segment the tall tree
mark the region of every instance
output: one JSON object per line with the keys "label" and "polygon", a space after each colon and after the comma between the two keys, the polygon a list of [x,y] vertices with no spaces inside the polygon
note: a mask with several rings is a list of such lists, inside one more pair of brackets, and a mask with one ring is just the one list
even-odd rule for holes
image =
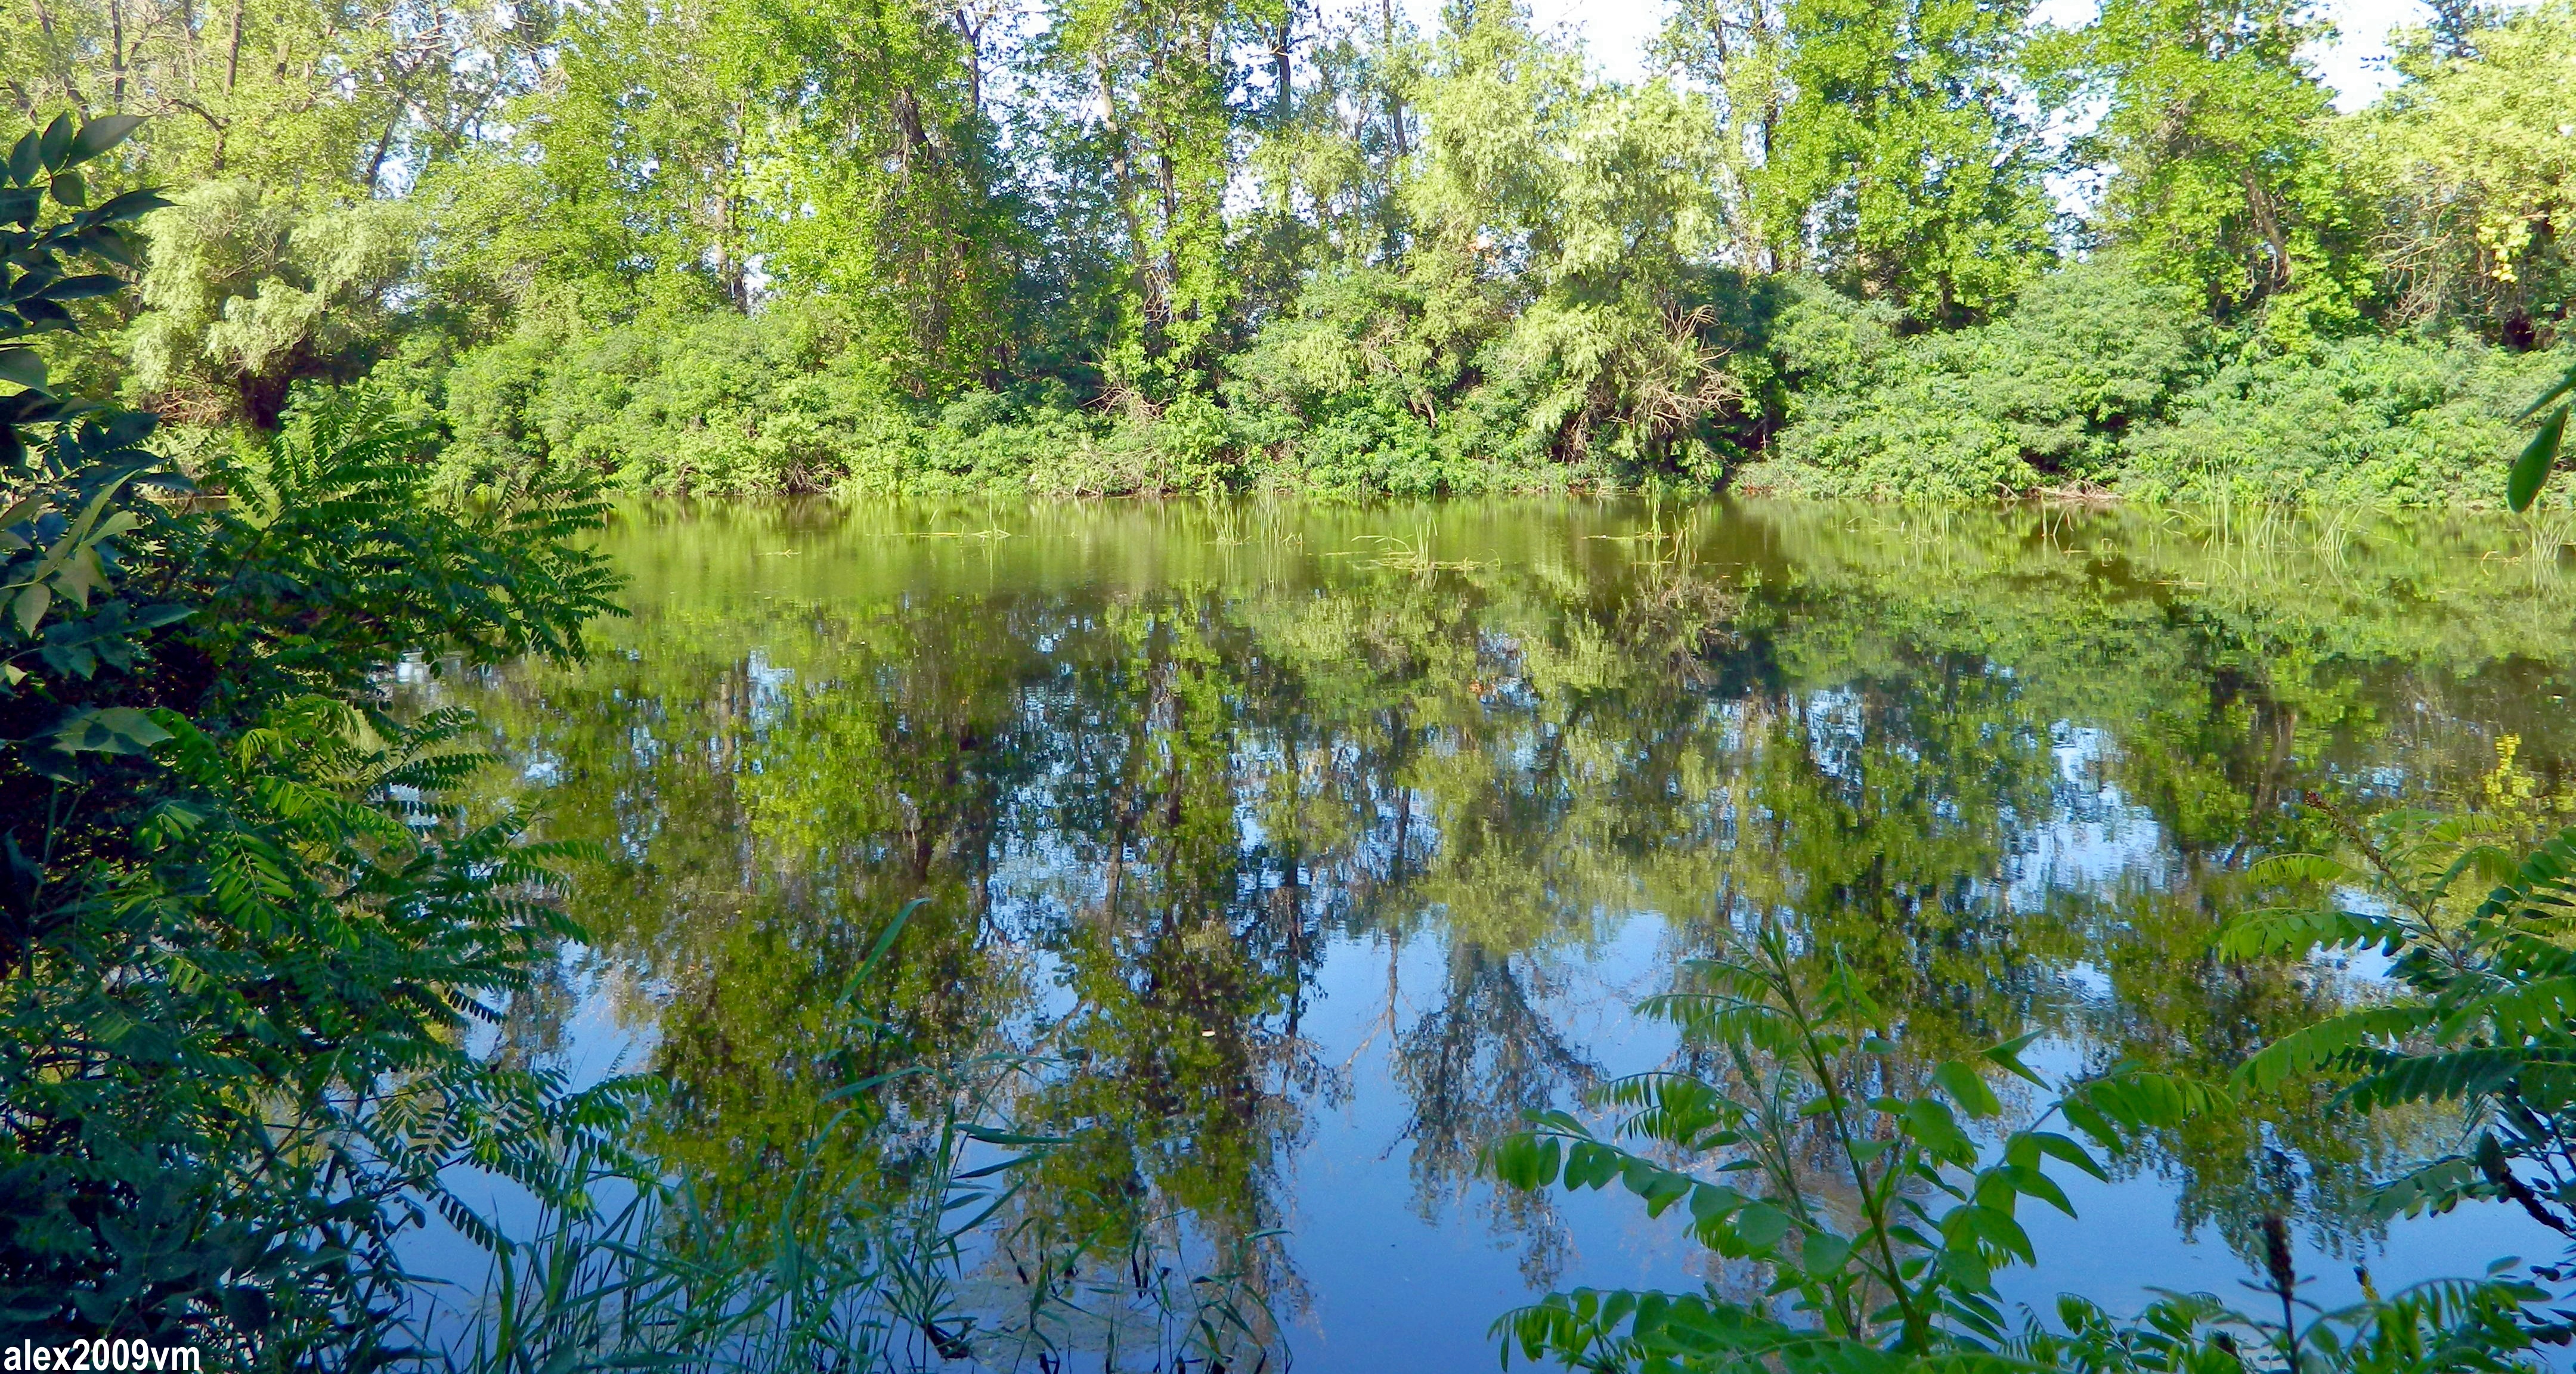
{"label": "tall tree", "polygon": [[557,10],[546,0],[486,7],[426,0],[41,0],[0,13],[0,87],[13,107],[36,121],[67,109],[85,116],[117,109],[152,116],[136,147],[150,177],[170,185],[227,174],[300,190],[306,198],[398,192],[423,165],[454,154],[482,132],[503,103],[532,83]]}
{"label": "tall tree", "polygon": [[2094,88],[2108,104],[2090,151],[2111,172],[2101,214],[2112,238],[2136,246],[2148,270],[2197,290],[2221,319],[2259,313],[2270,336],[2293,345],[2354,316],[2369,286],[2359,256],[2354,193],[2329,148],[2330,94],[2299,56],[2301,48],[2327,32],[2306,0],[2108,0],[2086,38]]}
{"label": "tall tree", "polygon": [[1126,242],[1125,286],[1109,373],[1124,384],[1164,389],[1199,377],[1213,360],[1206,351],[1236,295],[1226,258],[1225,196],[1237,162],[1235,101],[1250,85],[1233,58],[1239,45],[1275,34],[1287,15],[1286,0],[1058,0],[1050,13],[1045,60],[1089,86],[1079,96],[1093,113],[1083,133],[1097,143]]}
{"label": "tall tree", "polygon": [[1668,58],[1718,96],[1730,125],[1725,147],[1746,185],[1748,242],[1737,251],[1750,268],[1806,267],[1832,275],[1865,295],[1887,299],[1921,324],[1964,324],[2002,305],[2049,257],[2048,213],[2040,138],[2023,110],[2020,43],[2029,7],[2020,0],[1689,0],[1675,12],[1662,45]]}
{"label": "tall tree", "polygon": [[2575,287],[2562,237],[2576,222],[2576,155],[2566,131],[2576,127],[2576,94],[2561,77],[2576,46],[2576,4],[2555,0],[2487,25],[2472,14],[2437,13],[2435,25],[2402,38],[2395,66],[2407,79],[2353,122],[2348,145],[2387,208],[2373,245],[2402,320],[2460,321],[2517,348],[2537,345]]}

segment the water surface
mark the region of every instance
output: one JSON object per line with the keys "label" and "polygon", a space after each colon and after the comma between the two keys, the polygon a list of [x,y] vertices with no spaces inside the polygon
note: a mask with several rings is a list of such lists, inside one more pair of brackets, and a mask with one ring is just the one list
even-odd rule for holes
{"label": "water surface", "polygon": [[[2368,968],[2229,966],[2207,950],[2253,859],[2319,840],[2308,792],[2351,806],[2502,807],[2541,825],[2568,794],[2576,566],[2518,521],[2300,523],[2036,508],[1942,514],[1869,507],[1466,503],[1370,509],[1162,506],[637,508],[609,537],[634,609],[581,670],[522,669],[444,688],[482,711],[550,833],[602,843],[573,900],[596,938],[511,1024],[520,1047],[589,1073],[646,1069],[673,1085],[640,1143],[728,1204],[755,1210],[819,1150],[843,1187],[900,1191],[947,1092],[1015,1130],[1064,1138],[979,1233],[950,1302],[992,1331],[1028,1305],[1031,1265],[1053,1254],[1094,1289],[1153,1292],[1061,1337],[1087,1366],[1166,1367],[1213,1311],[1301,1370],[1492,1368],[1491,1319],[1552,1285],[1729,1282],[1623,1196],[1533,1201],[1478,1182],[1475,1151],[1534,1107],[1575,1105],[1586,1084],[1660,1063],[1670,1039],[1628,1008],[1764,920],[1864,976],[1926,1062],[2039,1028],[2047,1065],[2066,1074],[2124,1059],[2218,1073],[2269,1036],[2368,988]],[[2011,1276],[2010,1295],[2036,1304],[2067,1287],[2130,1306],[2148,1285],[2233,1292],[2257,1215],[2293,1211],[2320,1297],[2350,1292],[2357,1262],[2390,1283],[2555,1249],[2499,1211],[2381,1226],[2363,1205],[2368,1181],[2438,1135],[2438,1120],[2358,1121],[2285,1108],[2196,1124],[2034,1225],[2044,1266]],[[858,1063],[850,1011],[880,1015],[866,1052],[968,1069],[901,1087],[903,1108],[863,1130],[830,1123]],[[923,899],[854,1004],[851,977],[898,909]]]}

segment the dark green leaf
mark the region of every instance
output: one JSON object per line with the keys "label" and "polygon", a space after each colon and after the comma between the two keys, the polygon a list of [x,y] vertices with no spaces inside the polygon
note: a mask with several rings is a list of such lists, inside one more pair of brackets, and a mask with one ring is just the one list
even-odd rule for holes
{"label": "dark green leaf", "polygon": [[120,144],[145,122],[144,117],[126,114],[112,114],[97,117],[84,124],[70,142],[65,157],[66,165],[76,165],[94,158]]}
{"label": "dark green leaf", "polygon": [[89,223],[101,225],[134,219],[153,210],[167,208],[171,203],[153,189],[139,189],[122,193],[86,212],[84,218]]}
{"label": "dark green leaf", "polygon": [[69,113],[57,116],[43,131],[40,142],[40,161],[45,169],[50,170],[61,167],[75,135],[76,127]]}
{"label": "dark green leaf", "polygon": [[127,283],[116,275],[103,273],[66,277],[47,286],[39,293],[42,299],[58,301],[101,297],[115,294],[127,288]]}
{"label": "dark green leaf", "polygon": [[119,707],[85,710],[73,714],[51,733],[55,746],[67,753],[90,752],[139,755],[147,753],[152,746],[173,738],[167,730],[139,709]]}
{"label": "dark green leaf", "polygon": [[46,366],[41,356],[30,348],[0,349],[0,380],[38,391],[45,387],[48,375]]}

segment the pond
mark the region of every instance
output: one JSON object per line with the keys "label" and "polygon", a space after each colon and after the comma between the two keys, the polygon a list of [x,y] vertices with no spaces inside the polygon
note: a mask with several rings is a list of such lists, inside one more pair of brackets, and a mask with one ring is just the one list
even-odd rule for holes
{"label": "pond", "polygon": [[[592,663],[440,680],[417,690],[479,709],[545,834],[599,844],[570,898],[594,939],[511,1014],[509,1048],[583,1077],[646,1069],[670,1084],[637,1144],[721,1207],[756,1213],[817,1176],[852,1198],[913,1187],[940,1123],[1055,1139],[963,1242],[941,1308],[990,1365],[1022,1362],[1032,1319],[1051,1331],[1047,1368],[1173,1368],[1203,1325],[1298,1371],[1491,1369],[1493,1319],[1553,1287],[1734,1282],[1623,1193],[1531,1199],[1479,1179],[1477,1150],[1526,1114],[1665,1059],[1670,1033],[1630,1009],[1762,921],[1786,926],[1808,958],[1842,960],[1894,1011],[1909,1054],[1946,1058],[2035,1028],[2034,1062],[2068,1075],[2126,1061],[2216,1075],[2266,1039],[2372,987],[2369,964],[2234,965],[2209,952],[2257,857],[2325,842],[2310,795],[2342,808],[2479,808],[2539,830],[2576,798],[2576,569],[2556,535],[2498,517],[2399,522],[2027,507],[1971,512],[1809,505],[1534,502],[1367,508],[1154,505],[641,507],[609,536],[634,615],[600,625]],[[2007,1274],[2006,1294],[2041,1307],[2061,1289],[2134,1308],[2149,1286],[2241,1293],[2260,1215],[2287,1211],[2320,1301],[2352,1294],[2365,1264],[2383,1287],[2557,1248],[2501,1208],[2383,1223],[2367,1185],[2440,1136],[2439,1118],[2356,1118],[2309,1102],[2195,1122],[2071,1193],[2080,1221],[2032,1208],[2040,1266]],[[887,1104],[849,1117],[852,1082],[898,1068]],[[917,901],[881,960],[861,968],[898,913]]]}

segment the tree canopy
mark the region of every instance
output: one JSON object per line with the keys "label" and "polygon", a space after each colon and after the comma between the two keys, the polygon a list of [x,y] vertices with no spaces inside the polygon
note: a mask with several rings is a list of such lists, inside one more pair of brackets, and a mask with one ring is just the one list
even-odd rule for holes
{"label": "tree canopy", "polygon": [[[1259,486],[1362,493],[1745,483],[1911,495],[2079,485],[2179,490],[2148,433],[2188,418],[2227,428],[2223,379],[2270,366],[2312,380],[2379,339],[2416,351],[2475,411],[2526,380],[2514,358],[2555,348],[2570,286],[2556,242],[2575,139],[2557,69],[2576,53],[2576,4],[2451,8],[2396,38],[2395,84],[2364,109],[2342,111],[2310,60],[2326,22],[2294,0],[2114,0],[2073,28],[2040,20],[2023,0],[1673,0],[1642,75],[1608,79],[1574,39],[1509,0],[1452,0],[1426,28],[1388,2],[1329,8],[1304,0],[983,0],[942,8],[853,0],[455,6],[440,0],[51,0],[0,19],[7,98],[30,121],[129,109],[153,118],[101,180],[167,187],[140,300],[104,307],[122,328],[46,344],[55,371],[193,422],[273,430],[298,389],[376,381],[451,439],[456,481],[571,464],[655,488],[1159,491]],[[2113,368],[2088,441],[2012,434],[1894,479],[1833,430],[1851,408],[1801,339],[1839,310],[1896,341],[1987,330],[1966,350],[2033,377]],[[2390,469],[2395,418],[2361,436],[2369,481],[2330,463],[2292,486],[2319,499],[2457,500],[2451,459]],[[1954,433],[1998,418],[1908,366],[1910,391],[1868,397],[1912,431]],[[2185,359],[2093,359],[2061,350],[2100,330],[2193,341]],[[2070,271],[2108,292],[2092,326],[2022,318]]]}

